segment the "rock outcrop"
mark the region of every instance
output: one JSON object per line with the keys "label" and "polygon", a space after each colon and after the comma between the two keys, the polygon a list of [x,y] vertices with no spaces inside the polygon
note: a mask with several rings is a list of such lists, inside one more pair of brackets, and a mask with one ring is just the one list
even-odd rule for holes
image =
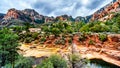
{"label": "rock outcrop", "polygon": [[12,25],[16,22],[21,22],[19,23],[24,22],[26,22],[34,24],[38,23],[36,24],[47,23],[48,23],[60,21],[74,21],[74,18],[73,20],[72,16],[65,15],[57,16],[55,19],[53,16],[51,17],[41,15],[33,9],[30,9],[18,10],[14,8],[10,9],[9,9],[7,13],[4,17],[2,15],[3,19],[1,19],[0,24],[0,25],[4,25],[2,26],[6,25],[4,26]]}
{"label": "rock outcrop", "polygon": [[2,20],[2,22],[0,24],[3,25],[8,25],[14,22],[12,21],[14,20],[20,20],[24,22],[28,22],[32,21],[31,18],[28,17],[28,15],[24,14],[22,11],[14,9],[14,8],[10,9],[9,9],[7,13]]}
{"label": "rock outcrop", "polygon": [[[120,66],[120,34],[110,34],[106,35],[106,39],[103,41],[101,41],[100,36],[101,35],[96,33],[90,34],[83,34],[79,33],[77,34],[72,35],[74,36],[66,36],[65,41],[66,39],[65,44],[59,43],[60,44],[55,44],[53,43],[57,40],[61,40],[61,37],[55,37],[54,35],[50,35],[49,38],[48,36],[45,43],[43,43],[43,46],[39,46],[39,44],[37,44],[34,46],[33,44],[25,45],[24,44],[24,48],[22,48],[23,46],[20,47],[21,51],[20,50],[21,55],[23,52],[23,55],[28,57],[29,56],[40,57],[45,56],[49,56],[53,54],[60,54],[61,56],[65,56],[67,54],[76,54],[76,53],[81,55],[81,57],[91,59],[101,59],[107,62],[114,64],[118,66]],[[71,38],[72,37],[72,44],[67,44],[67,40],[71,40],[68,38]]]}
{"label": "rock outcrop", "polygon": [[78,22],[83,21],[87,23],[88,22],[91,20],[92,21],[98,20],[101,21],[105,21],[110,19],[114,17],[114,14],[111,12],[119,12],[120,10],[120,6],[119,8],[120,4],[120,0],[114,0],[113,2],[102,8],[96,12],[92,15],[84,17],[79,16],[75,18],[71,17],[73,16],[63,15],[55,17],[50,17],[42,15],[41,15],[33,9],[18,10],[14,8],[8,10],[7,14],[3,17],[4,16],[0,16],[0,25],[7,26],[11,25],[15,25],[16,22],[20,22],[18,23],[25,22],[23,23],[27,22],[33,24],[34,24],[38,23],[36,24],[47,23],[62,21],[67,21]]}
{"label": "rock outcrop", "polygon": [[75,22],[78,22],[82,21],[86,23],[90,21],[88,20],[90,20],[92,16],[91,15],[89,16],[83,17],[79,16],[75,18]]}
{"label": "rock outcrop", "polygon": [[75,20],[71,17],[73,16],[64,15],[60,15],[62,16],[57,16],[56,19],[56,21],[73,21]]}
{"label": "rock outcrop", "polygon": [[83,58],[94,59],[101,59],[107,62],[114,64],[118,66],[120,66],[120,34],[111,34],[107,35],[106,40],[104,41],[100,41],[99,34],[92,34],[88,35],[85,35],[86,39],[82,41],[81,39],[81,42],[75,39],[81,36],[77,35],[75,35],[73,39],[75,44],[76,44],[76,47],[79,52],[82,56]]}
{"label": "rock outcrop", "polygon": [[110,20],[113,16],[114,18],[114,14],[111,13],[115,12],[115,13],[120,11],[120,0],[115,0],[106,6],[102,8],[93,14],[91,19],[92,21],[96,20],[103,21]]}
{"label": "rock outcrop", "polygon": [[32,9],[18,10],[14,8],[10,9],[9,9],[7,13],[2,20],[0,24],[3,25],[7,25],[13,23],[13,22],[15,19],[17,23],[17,21],[25,22],[34,23],[32,24],[37,23],[44,23],[44,17],[45,16],[41,15],[34,10]]}

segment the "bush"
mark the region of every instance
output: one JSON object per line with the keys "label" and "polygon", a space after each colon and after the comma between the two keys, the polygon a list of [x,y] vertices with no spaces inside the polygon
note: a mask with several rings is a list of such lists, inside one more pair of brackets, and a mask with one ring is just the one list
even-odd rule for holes
{"label": "bush", "polygon": [[51,31],[54,35],[57,35],[61,33],[60,30],[61,29],[56,28],[52,28]]}
{"label": "bush", "polygon": [[44,43],[46,40],[46,38],[45,37],[41,37],[40,39],[40,43]]}
{"label": "bush", "polygon": [[84,25],[83,27],[81,27],[79,31],[82,32],[89,32],[90,28],[89,30],[89,24]]}
{"label": "bush", "polygon": [[54,68],[53,65],[53,63],[51,61],[45,60],[41,62],[43,63],[39,65],[35,68]]}
{"label": "bush", "polygon": [[85,59],[83,59],[79,56],[81,55],[76,54],[72,54],[70,57],[70,61],[72,62],[72,67],[75,68],[86,68],[88,63],[89,63],[89,60]]}
{"label": "bush", "polygon": [[32,38],[37,39],[37,38],[39,34],[40,33],[32,33]]}
{"label": "bush", "polygon": [[69,44],[72,44],[72,38],[71,38],[68,40]]}
{"label": "bush", "polygon": [[26,37],[24,40],[25,43],[31,43],[34,39],[31,37]]}
{"label": "bush", "polygon": [[73,63],[75,63],[75,62],[80,60],[80,57],[78,55],[74,54],[73,53],[70,57],[70,61]]}
{"label": "bush", "polygon": [[15,68],[32,68],[33,60],[32,58],[27,58],[20,56],[19,55],[19,59],[15,61]]}
{"label": "bush", "polygon": [[105,34],[99,34],[99,40],[101,40],[103,42],[107,40],[107,35]]}
{"label": "bush", "polygon": [[109,26],[108,26],[103,23],[99,23],[101,24],[95,24],[92,28],[91,26],[90,31],[95,32],[106,32],[110,31],[110,30]]}
{"label": "bush", "polygon": [[79,40],[79,41],[83,41],[87,39],[86,38],[84,34],[82,35],[80,35]]}
{"label": "bush", "polygon": [[94,41],[93,40],[89,40],[89,44],[92,45],[94,44]]}
{"label": "bush", "polygon": [[58,39],[53,43],[57,44],[61,45],[60,44],[64,45],[65,44],[65,40],[63,39]]}
{"label": "bush", "polygon": [[112,27],[111,31],[117,33],[118,33],[119,29],[120,30],[118,26],[118,24],[113,24]]}
{"label": "bush", "polygon": [[18,35],[6,28],[5,29],[1,29],[0,32],[0,66],[3,66],[10,63],[10,64],[14,64],[14,62],[17,58],[15,57],[18,56],[17,49],[16,47],[18,46]]}
{"label": "bush", "polygon": [[[67,62],[63,58],[57,55],[53,55],[43,61],[43,62],[37,66],[37,68],[67,68]],[[47,65],[49,65],[47,66]],[[48,67],[49,66],[49,67]]]}

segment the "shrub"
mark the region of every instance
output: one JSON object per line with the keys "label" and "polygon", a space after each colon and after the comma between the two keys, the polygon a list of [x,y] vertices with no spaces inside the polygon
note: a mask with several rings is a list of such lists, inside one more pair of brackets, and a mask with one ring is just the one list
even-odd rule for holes
{"label": "shrub", "polygon": [[80,60],[80,57],[78,55],[74,54],[73,53],[70,57],[70,61],[73,63]]}
{"label": "shrub", "polygon": [[72,44],[72,38],[71,38],[68,40],[69,44]]}
{"label": "shrub", "polygon": [[92,45],[94,44],[94,41],[93,40],[89,40],[89,44]]}
{"label": "shrub", "polygon": [[33,41],[34,39],[31,37],[26,37],[24,41],[25,43],[29,43]]}
{"label": "shrub", "polygon": [[85,35],[80,35],[79,40],[80,41],[84,41],[86,39]]}
{"label": "shrub", "polygon": [[81,27],[79,31],[82,32],[89,32],[90,28],[89,30],[89,25],[87,24],[85,25],[82,27]]}
{"label": "shrub", "polygon": [[57,35],[61,33],[60,30],[61,29],[56,28],[52,28],[51,31],[54,35]]}
{"label": "shrub", "polygon": [[39,34],[40,33],[32,33],[32,38],[37,39],[37,38]]}
{"label": "shrub", "polygon": [[72,67],[75,68],[86,68],[87,65],[85,64],[89,63],[89,60],[85,59],[82,59],[79,54],[73,54],[70,56],[70,60],[72,63]]}
{"label": "shrub", "polygon": [[60,44],[64,45],[65,44],[65,40],[63,39],[59,39],[55,41],[55,44]]}
{"label": "shrub", "polygon": [[54,64],[50,61],[46,60],[44,60],[41,64],[36,67],[37,68],[54,68],[53,65]]}
{"label": "shrub", "polygon": [[67,62],[61,57],[57,55],[53,55],[43,61],[42,63],[37,66],[37,68],[67,68]]}
{"label": "shrub", "polygon": [[45,37],[41,37],[40,39],[40,43],[44,43],[46,40],[46,38]]}
{"label": "shrub", "polygon": [[118,24],[113,24],[112,27],[111,31],[117,33],[118,33],[119,29],[120,30],[118,26]]}
{"label": "shrub", "polygon": [[32,58],[27,58],[20,56],[19,55],[19,59],[15,61],[15,68],[32,68],[33,60]]}
{"label": "shrub", "polygon": [[15,57],[18,56],[17,49],[16,47],[18,46],[18,35],[12,32],[6,28],[5,29],[1,29],[0,32],[0,66],[3,66],[10,63],[10,64],[14,64],[14,62],[17,58]]}
{"label": "shrub", "polygon": [[109,26],[106,25],[102,23],[98,24],[96,24],[92,27],[89,29],[93,32],[106,32],[110,31],[110,30]]}
{"label": "shrub", "polygon": [[107,40],[107,35],[105,34],[99,34],[99,40],[101,40],[103,42]]}

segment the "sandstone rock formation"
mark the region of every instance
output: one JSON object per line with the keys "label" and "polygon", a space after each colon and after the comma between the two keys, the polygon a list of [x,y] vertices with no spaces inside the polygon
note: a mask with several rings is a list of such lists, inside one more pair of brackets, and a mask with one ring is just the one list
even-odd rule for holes
{"label": "sandstone rock formation", "polygon": [[120,11],[120,0],[117,0],[108,5],[100,9],[100,12],[99,10],[93,14],[92,18],[91,19],[92,21],[97,20],[104,21],[112,18],[114,15],[110,14],[113,12],[117,12]]}
{"label": "sandstone rock formation", "polygon": [[[30,9],[18,10],[14,8],[10,8],[12,9],[9,9],[7,13],[4,17],[2,15],[3,19],[1,19],[0,24],[1,25],[12,25],[10,24],[14,25],[12,24],[19,21],[20,22],[28,22],[33,24],[37,24],[36,23],[38,24],[43,23],[50,23],[60,21],[75,21],[74,17],[73,19],[72,16],[65,15],[57,16],[55,19],[52,15],[51,17],[41,15],[33,9]],[[76,18],[80,19],[76,21],[81,21],[82,19],[78,17]],[[86,20],[89,18],[85,17],[87,18],[81,17]]]}
{"label": "sandstone rock formation", "polygon": [[82,21],[86,23],[90,21],[88,20],[90,20],[92,16],[91,15],[89,16],[83,17],[79,16],[75,18],[75,22],[78,22]]}
{"label": "sandstone rock formation", "polygon": [[[45,16],[41,15],[34,10],[32,9],[18,10],[17,10],[14,8],[10,9],[9,9],[7,13],[2,20],[1,25],[5,25],[10,23],[11,21],[16,20],[21,20],[23,22],[36,23],[44,23],[44,17]],[[12,21],[12,23],[13,23],[13,22]]]}
{"label": "sandstone rock formation", "polygon": [[[76,53],[81,55],[81,57],[91,59],[101,59],[107,62],[114,64],[118,66],[120,66],[120,34],[108,34],[105,41],[101,41],[99,37],[99,34],[96,33],[92,34],[83,34],[83,35],[79,33],[78,34],[74,34],[72,38],[73,38],[71,46],[70,44],[64,44],[65,45],[60,44],[56,44],[54,45],[55,40],[59,40],[62,38],[58,37],[53,36],[55,35],[50,35],[49,38],[48,36],[46,42],[43,44],[44,46],[37,44],[33,44],[25,45],[23,44],[20,48],[20,49],[19,53],[23,55],[24,56],[32,56],[36,57],[49,56],[53,54],[61,54],[59,55],[64,56],[72,53],[72,54]],[[67,43],[68,37],[70,38],[70,36],[67,36],[65,37],[66,42],[64,43]]]}
{"label": "sandstone rock formation", "polygon": [[[114,15],[113,13],[112,15],[112,12],[116,12],[120,11],[120,6],[119,8],[120,4],[120,0],[114,0],[113,2],[106,6],[102,8],[96,12],[92,15],[84,17],[79,16],[75,18],[71,17],[73,16],[64,15],[58,16],[54,18],[55,17],[50,17],[42,15],[41,15],[33,9],[18,10],[14,8],[8,10],[7,14],[4,16],[4,19],[3,16],[0,16],[0,21],[1,19],[0,24],[1,25],[5,26],[4,25],[8,26],[11,25],[15,25],[12,23],[15,23],[19,21],[20,23],[23,22],[28,22],[32,24],[37,24],[35,23],[39,24],[44,23],[48,23],[62,21],[67,21],[78,22],[83,21],[87,23],[88,22],[91,20],[92,21],[98,20],[101,21],[105,21],[110,19],[115,16]],[[1,20],[2,17],[3,19]]]}
{"label": "sandstone rock formation", "polygon": [[56,19],[56,21],[73,21],[75,20],[71,17],[73,16],[64,15],[60,15],[62,16],[57,16]]}
{"label": "sandstone rock formation", "polygon": [[[107,62],[114,64],[118,66],[120,66],[120,34],[108,34],[107,37],[106,41],[102,42],[104,41],[100,41],[99,36],[99,34],[89,34],[91,35],[86,35],[86,40],[85,40],[81,42],[77,41],[73,43],[77,44],[77,47],[76,47],[79,51],[79,53],[83,56],[81,57],[92,59],[101,59]],[[73,40],[76,40],[74,37]]]}
{"label": "sandstone rock formation", "polygon": [[25,22],[29,22],[32,21],[31,18],[28,17],[28,15],[24,14],[22,11],[14,9],[14,8],[10,9],[9,9],[7,13],[2,20],[2,22],[0,24],[3,25],[7,25],[11,23],[10,21],[16,20],[20,20]]}

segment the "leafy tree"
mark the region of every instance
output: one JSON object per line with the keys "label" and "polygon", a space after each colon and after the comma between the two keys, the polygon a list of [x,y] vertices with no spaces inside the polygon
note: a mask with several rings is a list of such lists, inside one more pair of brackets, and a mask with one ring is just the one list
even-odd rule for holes
{"label": "leafy tree", "polygon": [[111,31],[116,33],[120,30],[117,24],[113,24],[112,27]]}
{"label": "leafy tree", "polygon": [[7,29],[3,29],[1,30],[0,31],[0,39],[1,37],[0,42],[0,59],[1,63],[0,63],[3,67],[5,64],[11,63],[13,66],[14,68],[14,62],[16,58],[16,56],[19,54],[15,51],[18,50],[16,48],[18,45],[17,38],[18,40],[18,35],[17,35],[9,30]]}
{"label": "leafy tree", "polygon": [[42,26],[42,30],[46,32],[49,32],[49,30],[48,26]]}
{"label": "leafy tree", "polygon": [[89,29],[93,32],[100,32],[101,30],[99,29],[103,28],[99,25],[96,25],[92,27]]}
{"label": "leafy tree", "polygon": [[90,31],[89,26],[89,24],[88,24],[84,25],[84,26],[80,28],[80,32],[89,32]]}
{"label": "leafy tree", "polygon": [[73,27],[75,32],[79,32],[79,29],[85,25],[85,23],[83,22],[79,22],[75,23],[72,23],[72,27]]}
{"label": "leafy tree", "polygon": [[60,34],[60,30],[57,28],[52,28],[51,32],[55,35],[56,35]]}

